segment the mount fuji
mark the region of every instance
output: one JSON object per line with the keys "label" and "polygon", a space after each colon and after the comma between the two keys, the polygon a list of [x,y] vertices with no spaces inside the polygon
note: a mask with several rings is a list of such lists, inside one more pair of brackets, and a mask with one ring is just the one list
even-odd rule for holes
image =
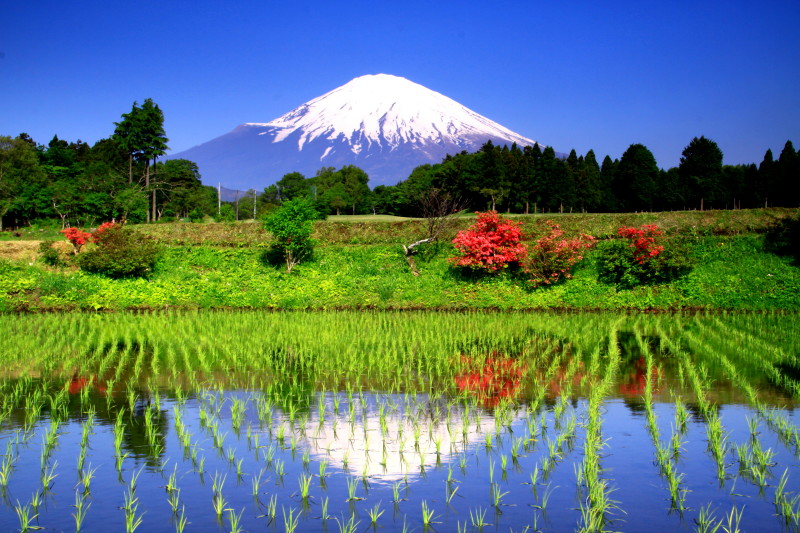
{"label": "mount fuji", "polygon": [[169,157],[188,159],[197,162],[205,183],[215,185],[220,182],[227,188],[262,190],[288,173],[297,171],[310,178],[322,167],[339,167],[352,164],[364,169],[370,177],[370,185],[392,185],[406,178],[417,165],[441,162],[447,154],[476,151],[489,140],[498,145],[517,143],[520,147],[537,143],[498,124],[443,95],[401,77],[382,74],[359,77],[267,123],[246,123],[219,137]]}

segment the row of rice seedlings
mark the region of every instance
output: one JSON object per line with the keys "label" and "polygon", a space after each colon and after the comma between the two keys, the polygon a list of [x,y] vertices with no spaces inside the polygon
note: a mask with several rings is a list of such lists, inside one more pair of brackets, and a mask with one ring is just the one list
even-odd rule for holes
{"label": "row of rice seedlings", "polygon": [[686,412],[677,408],[678,403],[676,401],[675,420],[669,446],[662,444],[653,402],[653,376],[656,370],[654,364],[652,350],[643,337],[639,327],[634,327],[634,333],[637,344],[645,359],[646,365],[646,377],[644,394],[647,423],[647,427],[655,448],[660,474],[666,478],[669,491],[671,508],[675,509],[681,513],[685,510],[685,500],[688,490],[682,486],[683,474],[677,472],[676,463],[681,451],[681,436],[686,427]]}
{"label": "row of rice seedlings", "polygon": [[[601,381],[594,386],[589,394],[588,419],[586,426],[584,446],[584,459],[580,468],[579,483],[585,487],[586,495],[580,502],[581,519],[580,530],[590,532],[604,531],[611,519],[610,515],[613,509],[618,508],[615,501],[609,496],[613,490],[609,484],[609,480],[601,478],[600,451],[604,444],[601,431],[601,418],[600,411],[603,401],[615,379],[620,356],[617,333],[620,322],[611,325],[605,356],[606,370]],[[592,356],[591,369],[599,368],[599,356],[601,348],[599,345]]]}
{"label": "row of rice seedlings", "polygon": [[[689,335],[687,340],[691,343],[696,343],[701,347],[710,346],[731,354],[736,360],[737,364],[756,369],[768,377],[772,382],[790,392],[796,399],[800,399],[800,382],[782,371],[774,365],[789,362],[796,363],[796,359],[773,342],[777,337],[773,337],[770,342],[758,337],[751,333],[744,332],[729,324],[724,323],[717,319],[711,324],[705,324],[696,317],[695,321],[701,337]],[[747,353],[747,357],[740,357],[741,353]],[[785,336],[790,331],[784,331],[781,336]],[[746,349],[741,348],[746,345]]]}
{"label": "row of rice seedlings", "polygon": [[728,449],[728,438],[724,431],[722,424],[715,406],[707,399],[706,391],[709,387],[708,377],[696,369],[695,365],[687,353],[663,329],[660,322],[657,326],[662,341],[673,355],[677,358],[684,373],[689,379],[699,409],[706,421],[706,430],[708,442],[708,448],[714,458],[717,469],[717,477],[721,487],[723,485],[727,476],[726,471],[725,459]]}
{"label": "row of rice seedlings", "polygon": [[788,468],[782,475],[776,487],[773,500],[776,510],[777,515],[783,517],[785,525],[793,530],[797,530],[800,525],[800,494],[791,493],[786,491],[786,487],[788,480]]}
{"label": "row of rice seedlings", "polygon": [[774,408],[769,408],[759,399],[756,391],[738,369],[726,354],[727,352],[722,349],[713,348],[694,339],[695,349],[701,350],[702,354],[717,362],[722,366],[728,377],[738,388],[744,392],[750,404],[757,410],[759,414],[778,435],[785,444],[793,448],[796,456],[800,456],[800,432],[797,427],[787,420],[784,415]]}

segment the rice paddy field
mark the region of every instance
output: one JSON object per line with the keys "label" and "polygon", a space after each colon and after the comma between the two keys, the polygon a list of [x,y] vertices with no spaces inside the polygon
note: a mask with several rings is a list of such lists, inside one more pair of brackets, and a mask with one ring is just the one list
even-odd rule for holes
{"label": "rice paddy field", "polygon": [[359,312],[184,312],[0,315],[0,531],[328,531],[708,531],[798,531],[800,527],[800,438],[797,409],[800,398],[800,321],[795,313],[700,314]]}

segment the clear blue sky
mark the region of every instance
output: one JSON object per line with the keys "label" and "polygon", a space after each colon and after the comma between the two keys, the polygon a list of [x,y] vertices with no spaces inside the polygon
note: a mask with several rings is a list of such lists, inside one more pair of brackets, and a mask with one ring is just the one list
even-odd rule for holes
{"label": "clear blue sky", "polygon": [[7,2],[0,11],[0,135],[29,134],[40,144],[53,137],[92,143],[113,133],[114,123],[137,102],[151,96],[164,112],[170,149],[175,153],[224,134],[243,122],[266,122],[307,101],[364,74],[386,73],[402,76],[445,95],[515,131],[561,151],[594,149],[598,157],[619,157],[632,142],[649,147],[662,169],[677,165],[683,149],[693,137],[703,135],[719,143],[727,164],[760,162],[768,147],[777,155],[788,138],[800,148],[800,4],[797,0],[754,2],[727,1],[655,2],[424,1],[386,2],[277,1],[263,0],[255,2],[52,2]]}

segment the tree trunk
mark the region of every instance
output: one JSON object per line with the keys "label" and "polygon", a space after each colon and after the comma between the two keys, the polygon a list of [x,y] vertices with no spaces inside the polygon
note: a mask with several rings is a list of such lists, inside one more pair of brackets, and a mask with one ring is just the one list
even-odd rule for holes
{"label": "tree trunk", "polygon": [[[156,193],[155,186],[152,191],[152,214],[153,222],[157,221],[156,220],[156,215],[157,211],[156,206]],[[156,158],[153,159],[154,164],[153,169],[154,167],[154,177],[155,175],[155,166]]]}
{"label": "tree trunk", "polygon": [[[145,190],[149,189],[149,160],[146,160],[145,167]],[[149,205],[146,211],[146,222],[149,223],[151,222],[151,213]]]}
{"label": "tree trunk", "polygon": [[433,242],[436,238],[427,238],[415,242],[408,246],[402,245],[405,252],[405,256],[413,275],[415,276],[419,276],[419,272],[413,259],[414,249],[418,246],[425,243]]}

